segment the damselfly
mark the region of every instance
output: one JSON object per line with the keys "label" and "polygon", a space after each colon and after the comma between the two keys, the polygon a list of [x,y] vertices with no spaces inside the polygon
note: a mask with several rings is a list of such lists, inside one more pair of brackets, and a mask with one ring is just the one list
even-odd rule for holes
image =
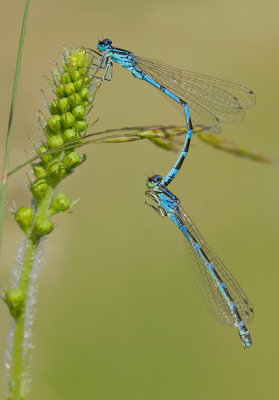
{"label": "damselfly", "polygon": [[161,185],[162,179],[161,175],[155,175],[147,179],[147,183],[148,190],[144,193],[155,202],[152,204],[146,203],[163,217],[167,216],[175,223],[185,236],[187,245],[187,251],[192,257],[191,264],[193,275],[198,287],[201,296],[204,302],[214,317],[224,325],[229,326],[235,326],[238,330],[241,341],[244,347],[248,348],[252,346],[252,341],[250,333],[245,324],[253,319],[253,308],[247,297],[236,281],[228,271],[220,260],[210,248],[200,233],[187,213],[182,209],[180,200],[171,192],[165,187]]}
{"label": "damselfly", "polygon": [[174,105],[178,105],[180,110],[185,112],[186,119],[187,133],[182,151],[173,167],[161,182],[161,186],[167,187],[176,176],[188,152],[193,130],[192,125],[201,125],[207,130],[214,132],[220,132],[222,122],[240,122],[244,117],[244,109],[252,107],[255,103],[255,96],[254,92],[242,86],[230,82],[187,71],[183,71],[160,62],[140,57],[129,51],[111,46],[112,42],[109,38],[98,42],[97,48],[102,54],[92,50],[102,58],[96,69],[105,68],[103,76],[99,79],[106,80],[111,80],[112,76],[112,66],[114,61],[129,71],[137,78],[145,81],[152,85],[168,98]]}

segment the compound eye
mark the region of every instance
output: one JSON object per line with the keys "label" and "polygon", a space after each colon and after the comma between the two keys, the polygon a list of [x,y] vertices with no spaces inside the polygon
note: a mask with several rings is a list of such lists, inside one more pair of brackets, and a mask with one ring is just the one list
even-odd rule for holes
{"label": "compound eye", "polygon": [[100,40],[97,46],[98,50],[102,52],[106,50],[111,47],[112,43],[113,42],[109,39],[105,39],[101,41]]}
{"label": "compound eye", "polygon": [[110,39],[105,39],[101,41],[99,41],[99,45],[104,47],[108,47],[111,46],[112,42]]}
{"label": "compound eye", "polygon": [[162,179],[163,178],[159,175],[155,175],[150,178],[150,180],[151,178],[153,182],[156,183],[160,183]]}
{"label": "compound eye", "polygon": [[153,187],[160,183],[162,179],[163,178],[159,175],[153,175],[153,176],[148,178],[146,183],[148,187]]}

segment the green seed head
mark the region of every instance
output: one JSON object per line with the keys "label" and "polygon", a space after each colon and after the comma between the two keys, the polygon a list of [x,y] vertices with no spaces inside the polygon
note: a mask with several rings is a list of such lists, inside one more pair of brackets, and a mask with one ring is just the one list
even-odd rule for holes
{"label": "green seed head", "polygon": [[88,101],[82,101],[82,106],[87,109],[87,108],[90,104],[90,102]]}
{"label": "green seed head", "polygon": [[79,94],[77,93],[76,93],[72,94],[72,95],[68,97],[68,102],[71,108],[73,108],[81,104],[82,102],[82,100]]}
{"label": "green seed head", "polygon": [[72,110],[72,112],[74,116],[77,120],[82,119],[85,117],[86,113],[86,111],[84,107],[80,105],[76,107]]}
{"label": "green seed head", "polygon": [[75,87],[73,83],[71,82],[65,85],[64,86],[64,91],[67,96],[69,96],[73,94],[74,94],[75,90]]}
{"label": "green seed head", "polygon": [[79,120],[75,122],[74,127],[75,128],[77,132],[81,132],[85,130],[86,130],[88,125],[86,120]]}
{"label": "green seed head", "polygon": [[[84,86],[89,86],[90,83],[92,79],[91,77],[84,75]],[[85,70],[85,72],[88,72],[88,70]]]}
{"label": "green seed head", "polygon": [[50,129],[53,133],[60,133],[61,131],[61,117],[58,115],[54,115],[48,119],[48,125]]}
{"label": "green seed head", "polygon": [[61,98],[65,96],[65,94],[66,94],[64,89],[64,85],[60,84],[56,89],[56,94],[58,98]]}
{"label": "green seed head", "polygon": [[78,68],[82,67],[86,65],[87,57],[86,51],[84,50],[80,50],[76,52],[74,56],[73,55],[69,63],[71,65],[74,67]]}
{"label": "green seed head", "polygon": [[65,72],[62,76],[62,82],[65,84],[67,84],[71,82],[71,75],[67,72]]}
{"label": "green seed head", "polygon": [[78,136],[79,138],[79,134],[74,130],[76,129],[67,129],[64,131],[63,138],[65,142],[67,142],[71,141],[77,138]]}
{"label": "green seed head", "polygon": [[81,72],[79,70],[75,70],[71,72],[71,77],[73,82],[74,80],[74,82],[79,80],[82,76]]}
{"label": "green seed head", "polygon": [[67,169],[70,169],[75,167],[79,165],[80,163],[80,156],[74,151],[72,151],[66,156],[64,160],[64,164]]}
{"label": "green seed head", "polygon": [[58,193],[53,200],[51,206],[52,212],[53,214],[56,213],[63,211],[64,211],[70,208],[70,201],[66,195],[62,193]]}
{"label": "green seed head", "polygon": [[74,87],[76,92],[80,92],[84,87],[84,78],[81,78],[74,82]]}
{"label": "green seed head", "polygon": [[48,143],[50,148],[53,148],[63,145],[64,142],[62,136],[60,135],[54,135],[48,138]]}
{"label": "green seed head", "polygon": [[[40,157],[42,161],[46,164],[49,164],[52,160],[52,154],[45,154]],[[39,155],[41,153],[43,153],[50,149],[48,147],[43,145],[39,147],[38,151]]]}
{"label": "green seed head", "polygon": [[32,167],[34,174],[36,177],[37,178],[45,178],[47,176],[47,172],[45,168],[43,168],[42,163],[37,163],[39,164],[33,164]]}
{"label": "green seed head", "polygon": [[88,100],[90,95],[89,89],[86,87],[82,89],[79,93],[79,94],[83,100]]}
{"label": "green seed head", "polygon": [[38,216],[35,222],[34,228],[34,232],[38,238],[43,237],[41,236],[47,235],[52,232],[53,228],[53,224],[49,217],[43,216]]}
{"label": "green seed head", "polygon": [[69,111],[70,107],[69,103],[68,102],[68,98],[64,97],[65,98],[60,98],[57,103],[57,107],[58,109],[61,113],[65,113],[65,112]]}
{"label": "green seed head", "polygon": [[33,222],[33,212],[31,208],[29,207],[20,207],[15,214],[15,219],[17,223],[18,223],[20,227],[24,232],[28,232]]}
{"label": "green seed head", "polygon": [[[46,143],[37,150],[41,160],[40,162],[32,165],[33,171],[37,179],[29,186],[35,199],[39,202],[44,198],[49,187],[53,187],[64,178],[71,173],[73,169],[85,161],[86,157],[80,157],[74,150],[57,150],[57,147],[62,146],[66,142],[81,138],[81,132],[87,131],[88,125],[86,118],[89,111],[92,107],[94,88],[92,84],[93,79],[90,68],[93,58],[86,50],[82,49],[68,50],[66,48],[63,54],[62,65],[54,64],[51,81],[52,85],[55,89],[56,97],[50,102],[46,101],[51,115],[48,119],[46,118],[41,119],[45,135],[47,139]],[[62,211],[69,207],[69,200],[60,193],[51,207]],[[49,150],[53,150],[50,154],[40,155]],[[79,147],[82,143],[78,143],[75,147]],[[58,200],[62,202],[58,205]]]}
{"label": "green seed head", "polygon": [[49,167],[49,171],[51,175],[55,180],[59,180],[63,178],[66,174],[66,170],[64,164],[61,162],[55,162]]}
{"label": "green seed head", "polygon": [[39,201],[43,199],[48,189],[48,184],[45,178],[40,178],[36,180],[31,184],[31,190],[36,200]]}
{"label": "green seed head", "polygon": [[75,121],[75,118],[73,114],[69,112],[67,112],[61,115],[61,123],[64,129],[70,128],[74,125]]}
{"label": "green seed head", "polygon": [[19,288],[15,288],[5,292],[5,301],[9,308],[11,314],[14,318],[18,318],[22,313],[25,301],[25,295],[23,291]]}
{"label": "green seed head", "polygon": [[53,100],[50,106],[49,105],[49,109],[52,115],[54,115],[58,113],[59,112],[58,105],[58,100]]}

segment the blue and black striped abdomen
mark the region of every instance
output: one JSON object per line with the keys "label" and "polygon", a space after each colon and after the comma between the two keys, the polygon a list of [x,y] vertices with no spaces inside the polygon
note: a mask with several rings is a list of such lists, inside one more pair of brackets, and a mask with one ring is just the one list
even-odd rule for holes
{"label": "blue and black striped abdomen", "polygon": [[225,326],[239,326],[242,320],[244,324],[252,320],[253,316],[253,309],[247,297],[236,281],[221,261],[208,245],[201,235],[188,215],[181,209],[173,215],[173,219],[186,237],[188,245],[187,252],[191,258],[190,262],[192,273],[202,299],[205,304],[214,317]]}

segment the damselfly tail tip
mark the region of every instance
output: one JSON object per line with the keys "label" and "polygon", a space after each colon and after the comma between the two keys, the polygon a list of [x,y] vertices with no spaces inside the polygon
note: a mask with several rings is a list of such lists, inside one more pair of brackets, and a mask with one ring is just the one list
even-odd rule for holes
{"label": "damselfly tail tip", "polygon": [[240,328],[238,328],[238,332],[240,337],[241,342],[244,348],[251,348],[252,346],[252,339],[249,331],[244,325]]}

